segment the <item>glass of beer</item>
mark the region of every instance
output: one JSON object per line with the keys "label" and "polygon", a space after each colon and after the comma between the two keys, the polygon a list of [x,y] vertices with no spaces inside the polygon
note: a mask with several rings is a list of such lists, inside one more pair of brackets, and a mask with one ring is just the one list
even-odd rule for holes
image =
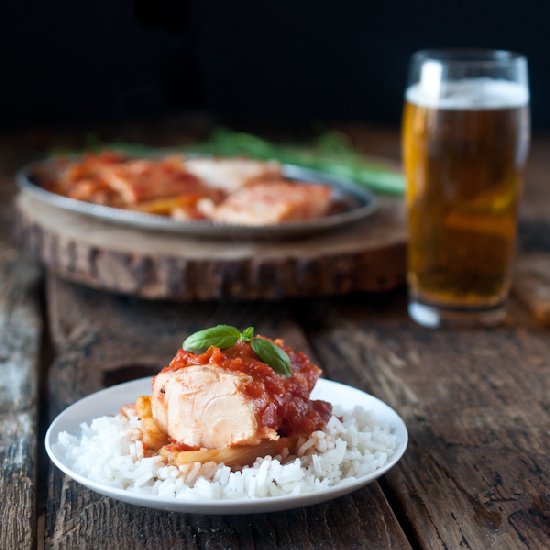
{"label": "glass of beer", "polygon": [[529,97],[526,58],[513,52],[486,50],[425,50],[414,54],[410,66],[403,123],[403,148],[407,183],[409,315],[423,326],[492,325],[502,322],[505,317],[504,303],[509,290],[516,243],[518,199],[521,193],[529,139]]}

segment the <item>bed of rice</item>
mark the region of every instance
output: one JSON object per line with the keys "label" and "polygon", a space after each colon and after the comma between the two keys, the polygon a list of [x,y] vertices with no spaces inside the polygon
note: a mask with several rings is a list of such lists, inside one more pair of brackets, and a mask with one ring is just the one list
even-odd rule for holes
{"label": "bed of rice", "polygon": [[391,458],[397,446],[397,440],[387,424],[376,419],[371,413],[360,408],[345,412],[335,407],[334,414],[324,430],[313,432],[310,437],[299,441],[296,455],[288,457],[288,451],[279,456],[258,458],[253,465],[233,472],[223,464],[212,463],[177,466],[165,464],[159,456],[144,457],[141,442],[132,440],[139,426],[138,418],[103,417],[92,420],[91,424],[81,424],[81,433],[77,436],[64,432],[59,434],[56,451],[64,454],[64,461],[75,471],[96,482],[136,493],[177,497],[198,497],[210,499],[227,499],[293,495],[315,492],[338,484],[348,482],[383,467]]}

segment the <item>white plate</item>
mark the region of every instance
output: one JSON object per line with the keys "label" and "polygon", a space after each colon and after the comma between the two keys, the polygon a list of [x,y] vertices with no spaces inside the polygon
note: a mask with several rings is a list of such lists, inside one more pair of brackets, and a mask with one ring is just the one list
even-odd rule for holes
{"label": "white plate", "polygon": [[82,399],[66,409],[53,421],[46,434],[45,445],[48,455],[58,468],[79,483],[96,492],[130,504],[178,512],[208,514],[246,514],[272,512],[317,504],[349,493],[373,481],[393,467],[407,449],[407,430],[403,421],[394,410],[378,399],[355,388],[322,379],[317,384],[312,393],[312,398],[325,400],[349,410],[356,406],[360,406],[371,411],[379,419],[387,421],[398,442],[396,449],[385,466],[367,475],[348,481],[344,481],[321,491],[299,495],[255,498],[214,500],[181,498],[133,493],[92,481],[77,473],[65,462],[61,452],[51,447],[57,442],[59,433],[65,431],[77,435],[80,430],[79,426],[83,421],[88,423],[95,417],[115,415],[121,406],[132,402],[140,395],[149,394],[151,390],[151,377],[110,387]]}

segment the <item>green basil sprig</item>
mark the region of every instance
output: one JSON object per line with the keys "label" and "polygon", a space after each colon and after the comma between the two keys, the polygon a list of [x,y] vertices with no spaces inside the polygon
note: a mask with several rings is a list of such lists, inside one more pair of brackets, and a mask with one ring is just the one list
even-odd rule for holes
{"label": "green basil sprig", "polygon": [[254,329],[253,327],[249,327],[242,332],[240,337],[241,341],[246,342],[251,342],[254,337]]}
{"label": "green basil sprig", "polygon": [[207,350],[210,346],[214,346],[224,350],[234,346],[240,338],[241,334],[236,328],[226,325],[217,325],[217,326],[198,331],[192,334],[184,341],[182,346],[184,350],[196,353],[201,353]]}
{"label": "green basil sprig", "polygon": [[291,374],[290,363],[290,359],[287,353],[281,348],[270,341],[260,338],[256,338],[251,341],[252,350],[260,357],[260,359],[273,368],[273,370],[279,374],[287,376]]}
{"label": "green basil sprig", "polygon": [[263,362],[269,365],[273,370],[279,374],[287,376],[291,374],[291,363],[288,354],[281,348],[269,340],[261,338],[254,337],[254,327],[249,327],[241,332],[234,327],[227,325],[219,325],[207,329],[201,330],[192,334],[184,341],[182,346],[184,350],[196,353],[202,353],[212,346],[225,350],[235,345],[239,340],[243,342],[250,342],[253,350]]}

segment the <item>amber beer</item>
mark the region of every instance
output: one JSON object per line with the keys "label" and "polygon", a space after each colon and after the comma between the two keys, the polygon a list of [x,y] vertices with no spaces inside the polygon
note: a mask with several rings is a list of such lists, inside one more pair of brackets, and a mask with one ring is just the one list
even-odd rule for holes
{"label": "amber beer", "polygon": [[407,205],[409,238],[408,261],[408,279],[412,299],[424,304],[455,308],[488,308],[501,305],[508,291],[515,248],[518,199],[521,190],[528,145],[529,122],[527,89],[519,83],[473,78],[446,85],[444,97],[424,96],[420,85],[408,88],[404,117],[403,141],[407,184]]}

